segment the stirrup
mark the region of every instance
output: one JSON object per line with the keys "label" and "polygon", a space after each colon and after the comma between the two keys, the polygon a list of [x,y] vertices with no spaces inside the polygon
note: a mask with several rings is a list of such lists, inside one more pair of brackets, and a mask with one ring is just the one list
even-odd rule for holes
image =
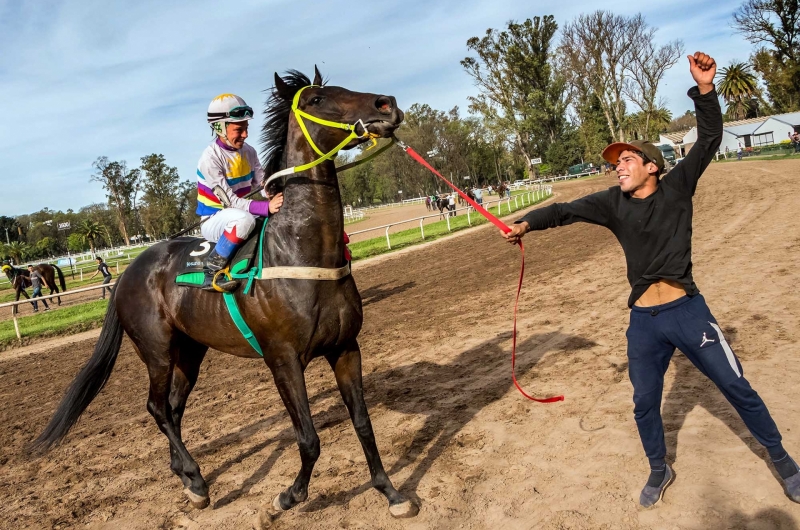
{"label": "stirrup", "polygon": [[[223,293],[228,292],[217,284],[217,278],[221,275],[229,281],[234,281],[230,273],[229,266],[226,267],[215,272],[212,279],[212,286],[215,291]],[[237,283],[236,287],[238,287],[238,281]]]}

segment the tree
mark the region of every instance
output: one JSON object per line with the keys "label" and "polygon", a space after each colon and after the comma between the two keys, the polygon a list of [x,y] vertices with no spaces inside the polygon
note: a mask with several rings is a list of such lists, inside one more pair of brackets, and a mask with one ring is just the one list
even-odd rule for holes
{"label": "tree", "polygon": [[125,162],[109,161],[107,157],[101,156],[92,164],[96,172],[89,180],[100,182],[107,193],[109,204],[116,211],[119,228],[126,245],[130,245],[130,241],[128,228],[132,224],[139,187],[140,173],[138,169],[128,170]]}
{"label": "tree", "polygon": [[776,112],[788,112],[800,109],[800,0],[745,0],[738,10],[733,14],[733,27],[750,42],[758,46],[751,60],[755,69],[764,79],[768,93]]}
{"label": "tree", "polygon": [[697,121],[693,111],[687,110],[685,114],[670,121],[666,128],[667,132],[678,132],[687,131],[697,126]]}
{"label": "tree", "polygon": [[[666,124],[672,119],[662,102],[657,101],[658,88],[668,69],[675,65],[683,54],[683,43],[679,40],[673,41],[661,46],[656,46],[654,41],[656,28],[647,28],[642,31],[640,38],[635,41],[631,54],[631,61],[625,65],[625,69],[630,75],[624,85],[625,95],[635,104],[639,107],[643,115],[642,140],[655,140],[659,131],[665,127],[664,119],[669,114]],[[657,122],[651,126],[651,121]]]}
{"label": "tree", "polygon": [[589,14],[582,14],[565,26],[559,48],[565,72],[569,73],[569,81],[576,90],[585,97],[591,92],[596,96],[605,117],[613,141],[625,141],[624,122],[626,107],[624,99],[626,84],[626,65],[633,62],[632,56],[635,50],[642,47],[635,45],[642,37],[645,28],[644,19],[640,14],[630,18],[599,10]]}
{"label": "tree", "polygon": [[95,241],[103,235],[103,226],[90,219],[85,219],[80,225],[77,230],[77,233],[81,236],[83,240],[89,244],[92,255],[96,254]]}
{"label": "tree", "polygon": [[18,241],[14,241],[9,244],[3,245],[3,252],[14,260],[15,264],[19,264],[30,254],[30,248],[28,244]]}
{"label": "tree", "polygon": [[566,80],[552,65],[551,48],[553,38],[558,27],[552,15],[525,20],[521,23],[509,22],[506,30],[500,31],[489,28],[483,38],[473,37],[467,41],[468,48],[476,53],[478,57],[468,57],[460,62],[478,87],[479,95],[470,98],[470,110],[482,114],[485,122],[497,129],[508,131],[525,161],[529,173],[533,172],[532,158],[544,156],[551,144],[561,137],[567,127],[566,110]]}
{"label": "tree", "polygon": [[163,155],[159,154],[153,154],[141,158],[141,164],[140,169],[142,178],[141,182],[143,190],[142,203],[142,221],[148,233],[158,238],[166,237],[180,229],[179,186],[179,176],[177,168],[168,166]]}
{"label": "tree", "polygon": [[77,232],[74,232],[67,237],[67,247],[69,251],[77,253],[82,252],[85,248],[85,240],[81,234]]}
{"label": "tree", "polygon": [[727,104],[726,114],[733,119],[741,119],[745,118],[751,106],[751,100],[757,95],[757,82],[756,78],[752,73],[749,65],[745,63],[740,62],[738,63],[733,63],[729,66],[721,69],[717,76],[720,80],[717,84],[717,91]]}

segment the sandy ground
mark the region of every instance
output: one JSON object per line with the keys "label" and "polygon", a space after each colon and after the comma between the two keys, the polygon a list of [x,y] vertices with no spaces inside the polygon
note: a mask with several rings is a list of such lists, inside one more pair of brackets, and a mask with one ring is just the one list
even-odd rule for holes
{"label": "sandy ground", "polygon": [[[636,500],[648,470],[632,418],[631,387],[626,374],[625,340],[627,287],[622,253],[610,232],[585,224],[527,236],[527,276],[521,304],[518,375],[522,385],[539,396],[563,392],[567,401],[548,405],[529,403],[514,390],[510,376],[510,320],[520,257],[489,226],[354,268],[364,300],[366,322],[361,336],[366,394],[383,460],[396,486],[421,504],[416,519],[391,520],[383,497],[369,487],[365,461],[325,361],[312,362],[306,376],[322,448],[306,503],[276,519],[273,528],[512,529],[658,529],[800,528],[800,507],[787,500],[761,449],[718,391],[678,353],[668,373],[663,408],[669,450],[677,477],[661,504],[650,510],[639,509]],[[126,340],[111,379],[62,446],[43,458],[27,459],[20,449],[41,430],[70,380],[93,349],[92,339],[0,362],[0,495],[0,528],[249,529],[257,511],[292,481],[300,463],[290,423],[264,364],[210,352],[187,408],[183,435],[211,486],[211,507],[192,511],[184,498],[179,480],[169,472],[168,443],[146,411],[146,371]],[[793,391],[800,376],[797,271],[800,243],[799,161],[758,161],[712,166],[701,181],[695,203],[695,278],[742,362],[748,379],[764,398],[782,430],[786,448],[800,456],[800,428],[794,422],[800,408]],[[567,200],[613,184],[613,180],[602,178],[558,186],[559,199]]]}

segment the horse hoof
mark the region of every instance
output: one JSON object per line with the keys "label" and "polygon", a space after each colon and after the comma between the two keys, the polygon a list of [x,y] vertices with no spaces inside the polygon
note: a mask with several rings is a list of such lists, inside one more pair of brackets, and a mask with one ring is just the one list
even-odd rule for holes
{"label": "horse hoof", "polygon": [[210,500],[208,496],[202,496],[197,494],[193,492],[187,488],[183,489],[193,507],[197,509],[203,509],[210,505]]}
{"label": "horse hoof", "polygon": [[272,507],[279,512],[282,512],[286,510],[281,506],[280,499],[280,494],[278,494],[274,499],[272,503]]}
{"label": "horse hoof", "polygon": [[416,516],[419,512],[419,507],[415,504],[408,500],[398,504],[390,505],[389,510],[392,517],[400,519],[401,518],[411,518]]}

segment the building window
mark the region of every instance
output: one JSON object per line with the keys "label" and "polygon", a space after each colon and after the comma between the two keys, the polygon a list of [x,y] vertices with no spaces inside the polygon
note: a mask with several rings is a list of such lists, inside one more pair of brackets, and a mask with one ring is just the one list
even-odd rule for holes
{"label": "building window", "polygon": [[774,144],[773,133],[769,132],[770,133],[765,133],[752,136],[752,142],[753,146],[761,146]]}

